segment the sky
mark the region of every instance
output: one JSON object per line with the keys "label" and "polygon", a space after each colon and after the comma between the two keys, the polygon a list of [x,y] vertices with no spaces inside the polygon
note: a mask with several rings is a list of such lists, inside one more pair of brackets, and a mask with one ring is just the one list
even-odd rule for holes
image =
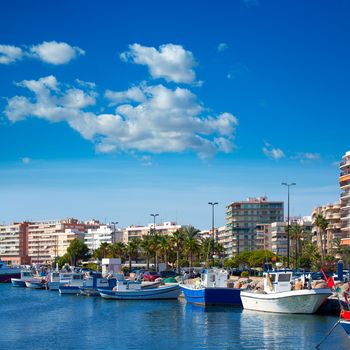
{"label": "sky", "polygon": [[95,218],[103,222],[118,221],[121,227],[152,223],[151,213],[158,213],[157,221],[175,221],[204,229],[211,227],[211,200],[219,203],[215,208],[215,224],[225,224],[225,205],[251,197],[266,196],[271,200],[286,201],[288,191],[282,182],[296,182],[291,189],[291,215],[310,215],[314,207],[339,200],[339,160],[349,150],[350,74],[349,20],[350,2],[273,0],[156,1],[66,1],[55,2],[10,0],[0,2],[0,223],[25,220],[41,220],[74,217],[84,220]]}

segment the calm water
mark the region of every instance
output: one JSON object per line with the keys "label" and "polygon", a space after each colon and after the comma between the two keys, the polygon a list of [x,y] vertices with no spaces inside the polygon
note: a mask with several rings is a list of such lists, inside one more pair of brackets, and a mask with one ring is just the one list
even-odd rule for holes
{"label": "calm water", "polygon": [[[316,345],[335,323],[336,318],[332,317],[305,315],[291,316],[252,312],[233,308],[214,308],[206,309],[188,304],[184,301],[110,301],[99,298],[66,295],[60,296],[58,292],[20,288],[13,288],[7,284],[1,284],[0,289],[1,296],[0,303],[0,349],[144,349],[282,349],[314,349]],[[339,325],[320,349],[350,349],[350,341]]]}

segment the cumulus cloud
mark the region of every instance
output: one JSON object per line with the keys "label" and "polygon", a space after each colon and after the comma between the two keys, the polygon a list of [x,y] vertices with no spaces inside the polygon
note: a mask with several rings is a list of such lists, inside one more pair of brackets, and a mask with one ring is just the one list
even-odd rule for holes
{"label": "cumulus cloud", "polygon": [[281,149],[273,147],[271,144],[267,143],[265,143],[265,145],[262,149],[263,153],[268,157],[272,159],[278,160],[285,157],[285,155],[283,151]]}
{"label": "cumulus cloud", "polygon": [[228,44],[223,42],[219,44],[217,48],[218,51],[221,52],[222,52],[228,49]]}
{"label": "cumulus cloud", "polygon": [[0,45],[0,64],[9,64],[21,59],[23,56],[23,52],[21,48],[19,47],[8,45]]}
{"label": "cumulus cloud", "polygon": [[129,50],[120,55],[121,59],[125,61],[147,66],[153,79],[162,78],[169,82],[184,83],[192,83],[195,79],[195,73],[193,69],[196,65],[196,62],[193,56],[192,52],[185,50],[181,45],[169,44],[160,45],[159,49],[152,47],[147,47],[136,43],[129,46]]}
{"label": "cumulus cloud", "polygon": [[69,63],[73,59],[80,55],[85,55],[85,51],[78,47],[73,47],[68,44],[64,42],[58,42],[54,41],[48,42],[45,41],[41,44],[30,47],[30,53],[35,57],[46,63],[57,65]]}
{"label": "cumulus cloud", "polygon": [[105,97],[111,104],[116,106],[113,112],[101,114],[95,112],[97,93],[95,86],[79,82],[79,88],[62,84],[52,75],[35,80],[24,80],[16,85],[29,90],[32,96],[14,96],[8,100],[4,113],[10,121],[15,122],[31,117],[43,119],[53,122],[66,122],[83,137],[95,144],[97,152],[107,153],[114,152],[129,152],[150,153],[177,152],[192,151],[202,158],[207,158],[218,152],[231,152],[234,146],[234,138],[238,122],[237,118],[230,113],[226,112],[216,115],[209,115],[197,98],[190,90],[178,87],[171,89],[161,84],[150,86],[144,83],[124,91],[115,92],[110,90],[106,91]]}
{"label": "cumulus cloud", "polygon": [[21,48],[16,46],[6,45],[0,45],[0,64],[9,64],[17,61],[25,57],[34,58],[50,64],[57,65],[69,63],[73,59],[80,55],[85,55],[85,51],[78,47],[73,47],[68,44],[64,42],[55,42],[57,41],[45,42],[37,45],[32,45],[29,49],[26,47]]}

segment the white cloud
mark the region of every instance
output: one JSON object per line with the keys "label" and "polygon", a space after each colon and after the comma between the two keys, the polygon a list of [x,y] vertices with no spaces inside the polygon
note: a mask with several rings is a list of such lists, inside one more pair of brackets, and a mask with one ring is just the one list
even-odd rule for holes
{"label": "white cloud", "polygon": [[228,49],[228,44],[223,42],[219,44],[217,48],[218,51],[221,52],[222,52]]}
{"label": "white cloud", "polygon": [[27,165],[31,163],[31,159],[28,157],[24,157],[21,159],[23,164]]}
{"label": "white cloud", "polygon": [[285,156],[284,152],[281,149],[273,147],[273,146],[268,143],[265,142],[265,147],[262,148],[263,153],[268,157],[272,159],[278,160],[284,158]]}
{"label": "white cloud", "polygon": [[109,90],[108,89],[105,93],[105,97],[112,102],[109,104],[112,106],[127,102],[141,102],[145,101],[146,98],[141,88],[135,86],[125,91],[117,92],[116,92]]}
{"label": "white cloud", "polygon": [[319,160],[320,158],[320,154],[316,153],[302,152],[298,152],[295,158],[294,156],[294,159],[299,159],[301,163],[303,163],[311,161]]}
{"label": "white cloud", "polygon": [[8,45],[0,45],[0,64],[9,64],[21,59],[23,56],[23,52],[21,48],[19,47]]}
{"label": "white cloud", "polygon": [[57,65],[69,63],[73,59],[80,55],[85,55],[85,51],[78,47],[73,47],[68,44],[64,42],[58,42],[54,41],[48,42],[45,41],[41,44],[30,47],[30,53],[35,57],[46,63]]}
{"label": "white cloud", "polygon": [[129,51],[123,52],[120,56],[122,60],[147,66],[152,77],[153,78],[164,78],[167,82],[186,83],[192,83],[195,79],[195,73],[192,69],[196,66],[196,62],[193,56],[192,52],[186,50],[180,45],[168,44],[162,45],[157,49],[153,47],[147,47],[136,43],[129,46]]}
{"label": "white cloud", "polygon": [[[36,80],[22,81],[17,85],[28,89],[35,97],[17,96],[9,99],[4,113],[10,121],[15,122],[31,117],[41,118],[53,122],[65,121],[83,137],[94,143],[98,152],[121,152],[155,153],[192,151],[202,158],[207,158],[218,152],[231,152],[238,121],[232,114],[227,112],[217,115],[208,115],[205,108],[199,103],[197,97],[190,90],[178,87],[173,89],[168,88],[161,84],[150,86],[143,84],[125,91],[119,92],[108,91],[105,95],[117,105],[116,110],[110,113],[98,114],[90,109],[96,106],[96,99],[97,93],[93,86],[81,88],[69,86],[59,83],[53,75]],[[129,91],[137,91],[136,95]]]}

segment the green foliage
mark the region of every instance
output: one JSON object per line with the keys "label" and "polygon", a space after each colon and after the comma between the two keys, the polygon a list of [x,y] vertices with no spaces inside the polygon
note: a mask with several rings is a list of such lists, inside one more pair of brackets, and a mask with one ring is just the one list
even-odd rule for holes
{"label": "green foliage", "polygon": [[68,253],[65,254],[61,257],[58,258],[58,264],[61,269],[66,263],[70,264],[70,257]]}
{"label": "green foliage", "polygon": [[241,277],[245,277],[243,278],[249,277],[249,272],[247,271],[242,271],[241,273]]}
{"label": "green foliage", "polygon": [[232,257],[227,259],[224,261],[224,267],[225,269],[232,268],[238,268],[238,264],[235,258],[236,257]]}
{"label": "green foliage", "polygon": [[100,271],[101,270],[99,265],[98,265],[95,263],[88,263],[90,264],[86,264],[85,267],[86,268],[90,270],[96,271]]}
{"label": "green foliage", "polygon": [[89,258],[89,249],[85,243],[80,239],[77,238],[72,241],[67,249],[67,253],[69,257],[71,265],[75,266],[78,260],[84,260]]}

